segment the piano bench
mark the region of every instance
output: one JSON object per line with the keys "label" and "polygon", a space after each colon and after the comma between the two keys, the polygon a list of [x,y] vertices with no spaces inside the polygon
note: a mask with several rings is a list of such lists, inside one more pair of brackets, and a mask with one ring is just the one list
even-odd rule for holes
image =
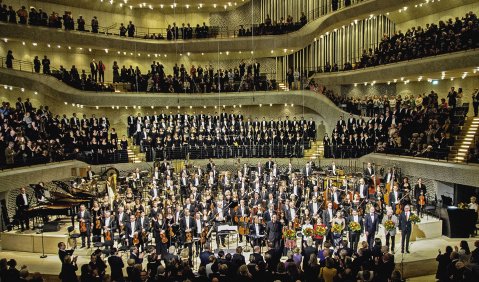
{"label": "piano bench", "polygon": [[72,239],[76,239],[81,237],[81,235],[79,234],[71,234],[70,237]]}

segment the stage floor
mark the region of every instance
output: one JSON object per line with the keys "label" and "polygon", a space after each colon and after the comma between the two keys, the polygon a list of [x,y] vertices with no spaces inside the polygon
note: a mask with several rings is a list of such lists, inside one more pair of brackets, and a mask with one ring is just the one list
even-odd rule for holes
{"label": "stage floor", "polygon": [[[41,249],[39,251],[37,242],[42,236],[33,231],[29,231],[24,234],[17,234],[13,231],[1,234],[2,236],[0,258],[16,258],[18,265],[27,265],[30,272],[37,272],[54,275],[60,274],[61,264],[57,254],[57,248],[56,246],[59,241],[67,241],[66,225],[61,230],[57,232],[50,232],[44,233],[45,252],[48,254],[48,258],[40,259]],[[400,254],[401,238],[400,233],[396,237],[396,249],[395,260],[397,269],[402,271],[405,277],[415,277],[431,275],[435,273],[437,266],[435,259],[438,253],[438,249],[444,250],[447,245],[453,246],[457,246],[462,239],[452,239],[443,236],[423,239],[419,238],[415,241],[411,242],[410,248],[411,254]],[[15,239],[23,239],[25,236],[32,237],[35,245],[34,251],[16,251],[6,250],[11,247],[7,241],[12,239],[8,237],[18,237]],[[78,259],[79,266],[89,262],[89,256],[96,248],[84,249],[76,249],[75,254],[79,256]],[[236,240],[236,236],[232,234],[229,248],[232,252],[237,246]],[[378,237],[382,239],[384,244],[384,233],[382,227],[378,233]],[[471,248],[473,248],[473,243],[477,238],[464,239],[469,242]],[[438,221],[432,217],[427,221],[424,217],[423,223]],[[200,260],[196,258],[193,268],[197,269]],[[244,252],[244,255],[248,263],[250,252]],[[123,258],[126,266],[127,254],[123,254]],[[216,244],[213,239],[213,249],[216,249]],[[145,258],[144,264],[145,268],[147,262]],[[361,241],[366,239],[362,236]],[[244,241],[241,246],[245,246]],[[283,261],[287,259],[284,256]],[[23,241],[25,245],[27,241]]]}

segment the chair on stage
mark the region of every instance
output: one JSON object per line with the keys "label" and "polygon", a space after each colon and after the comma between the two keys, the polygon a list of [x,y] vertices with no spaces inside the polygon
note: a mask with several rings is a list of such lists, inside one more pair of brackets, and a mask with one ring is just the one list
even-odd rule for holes
{"label": "chair on stage", "polygon": [[76,248],[77,244],[77,239],[81,237],[82,236],[78,233],[74,233],[75,229],[74,230],[74,226],[70,226],[67,228],[68,234],[68,243],[69,247],[71,247]]}

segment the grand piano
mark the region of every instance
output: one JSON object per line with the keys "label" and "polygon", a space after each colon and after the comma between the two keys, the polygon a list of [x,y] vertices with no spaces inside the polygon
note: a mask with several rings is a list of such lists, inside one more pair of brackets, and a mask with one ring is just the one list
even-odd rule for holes
{"label": "grand piano", "polygon": [[81,204],[89,204],[94,197],[94,194],[88,191],[76,189],[61,181],[53,181],[59,189],[49,192],[51,197],[47,197],[48,201],[46,202],[40,202],[35,206],[31,207],[25,211],[26,215],[34,220],[34,224],[39,217],[43,220],[43,223],[47,222],[50,216],[71,216],[72,225],[74,225],[76,211],[78,206]]}

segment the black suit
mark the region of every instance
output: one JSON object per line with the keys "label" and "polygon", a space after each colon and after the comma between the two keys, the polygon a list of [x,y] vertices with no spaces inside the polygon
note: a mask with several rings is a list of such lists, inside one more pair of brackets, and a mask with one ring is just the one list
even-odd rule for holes
{"label": "black suit", "polygon": [[275,222],[271,221],[267,223],[266,231],[267,235],[267,239],[272,243],[274,248],[278,249],[280,246],[280,242],[282,234],[282,227],[283,227],[281,223],[277,221]]}
{"label": "black suit", "polygon": [[26,211],[29,207],[29,201],[30,201],[29,197],[26,193],[25,195],[26,199],[26,202],[22,194],[18,194],[16,198],[16,202],[17,212],[16,214],[21,226],[21,230],[23,231],[24,229],[24,225],[26,225],[26,229],[29,229],[29,220],[26,214]]}
{"label": "black suit", "polygon": [[369,248],[372,249],[374,245],[374,241],[376,233],[378,229],[379,218],[378,214],[374,214],[374,215],[373,219],[369,213],[365,215],[364,226],[364,231],[368,233],[367,236],[367,241],[369,245]]}
{"label": "black suit", "polygon": [[[82,215],[81,211],[77,213],[77,221],[80,222],[82,218],[86,225],[86,230],[85,232],[81,232],[82,243],[82,247],[86,246],[85,245],[85,237],[87,240],[88,247],[90,247],[90,242],[91,222],[91,217],[89,211],[85,210]],[[80,225],[81,227],[81,222]]]}
{"label": "black suit", "polygon": [[404,248],[406,248],[406,252],[409,252],[409,242],[412,230],[412,223],[410,219],[411,214],[413,213],[409,212],[409,216],[406,215],[406,212],[403,211],[400,215],[399,218],[399,227],[401,231],[402,240],[401,244],[401,248],[402,252],[404,252]]}
{"label": "black suit", "polygon": [[264,225],[260,224],[258,224],[259,234],[256,230],[256,224],[251,224],[249,228],[250,233],[249,233],[251,240],[251,244],[254,246],[261,246],[262,238],[257,236],[264,235],[265,231],[265,229]]}
{"label": "black suit", "polygon": [[73,249],[71,250],[63,250],[59,249],[58,253],[60,261],[63,263],[64,262],[64,258],[68,255],[70,256],[72,255],[74,251]]}
{"label": "black suit", "polygon": [[125,225],[125,231],[126,237],[128,241],[129,246],[133,246],[133,240],[135,233],[138,233],[138,235],[141,231],[141,226],[139,221],[137,220],[136,219],[133,225],[131,221],[126,222]]}

